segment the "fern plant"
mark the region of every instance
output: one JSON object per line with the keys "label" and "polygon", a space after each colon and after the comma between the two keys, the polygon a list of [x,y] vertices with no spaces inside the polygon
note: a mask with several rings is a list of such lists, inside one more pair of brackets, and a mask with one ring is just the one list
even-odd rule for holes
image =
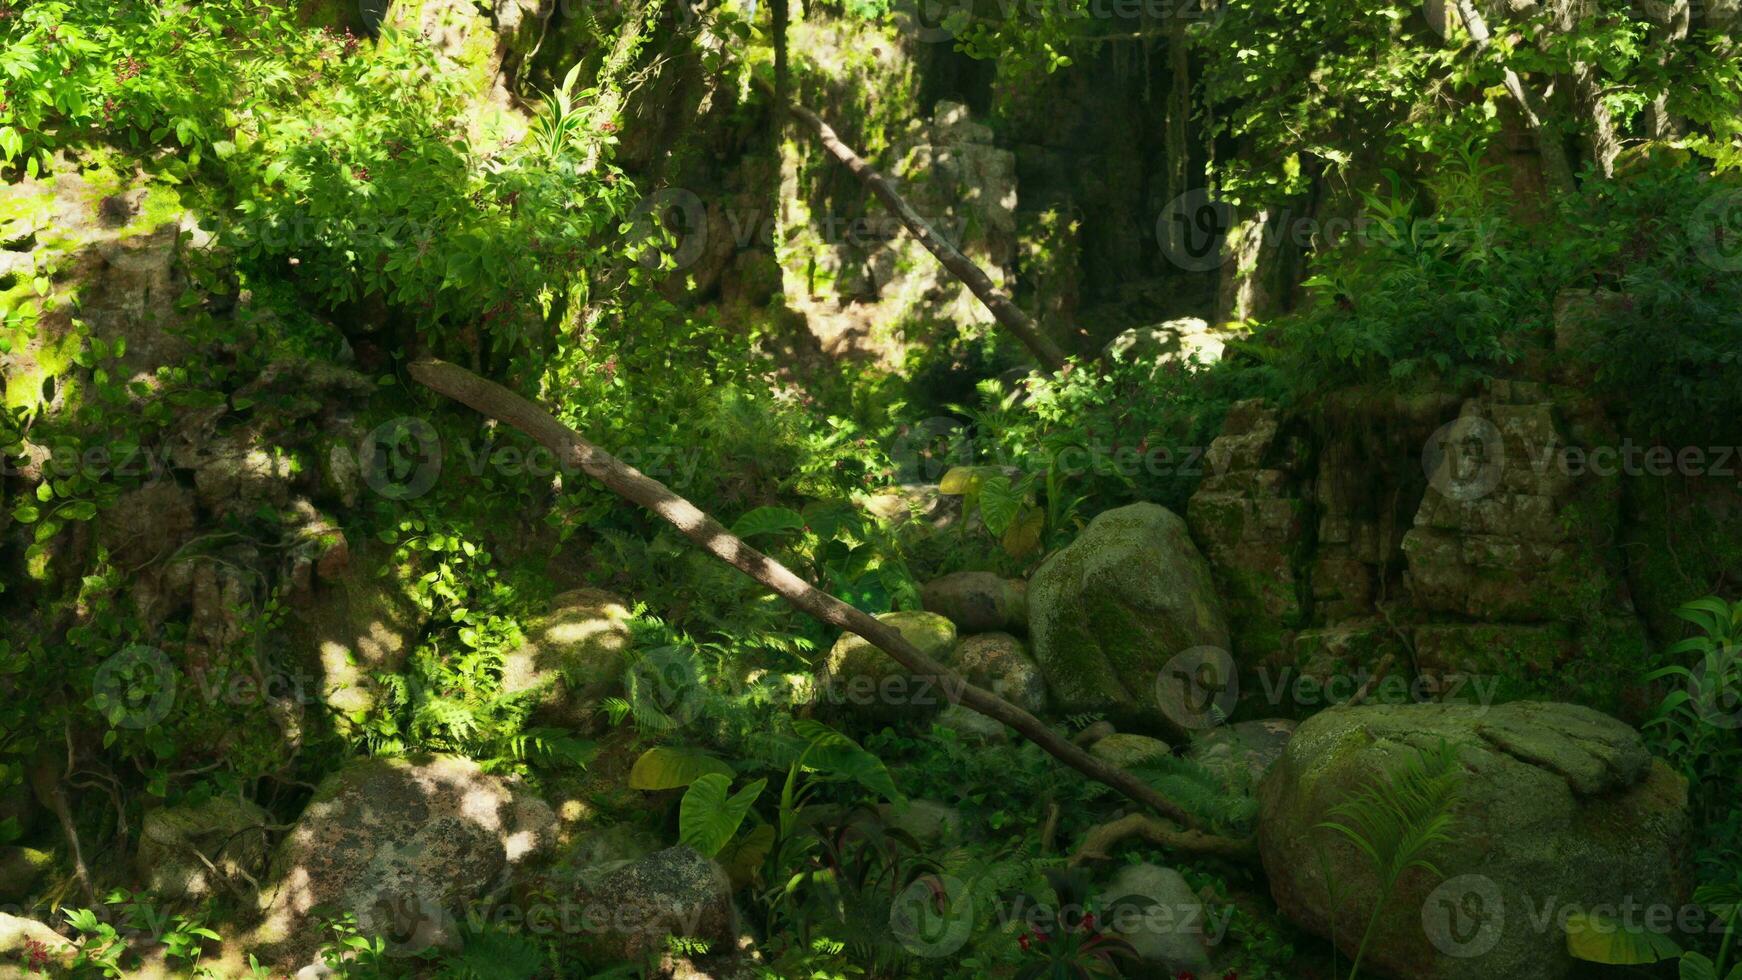
{"label": "fern plant", "polygon": [[1742,725],[1742,612],[1742,602],[1729,603],[1713,596],[1686,603],[1676,614],[1695,626],[1700,634],[1677,643],[1666,652],[1671,657],[1693,654],[1692,666],[1675,662],[1646,674],[1647,682],[1673,678],[1682,685],[1665,697],[1646,729],[1661,729],[1665,737],[1657,748],[1687,777],[1696,791],[1715,786],[1742,762],[1742,740],[1737,737]]}
{"label": "fern plant", "polygon": [[1370,863],[1378,881],[1373,907],[1354,958],[1349,978],[1355,978],[1382,913],[1404,874],[1419,869],[1441,878],[1445,875],[1426,857],[1432,849],[1453,841],[1454,808],[1464,776],[1456,758],[1456,749],[1442,740],[1434,750],[1421,750],[1355,796],[1332,807],[1331,818],[1317,825],[1347,839]]}

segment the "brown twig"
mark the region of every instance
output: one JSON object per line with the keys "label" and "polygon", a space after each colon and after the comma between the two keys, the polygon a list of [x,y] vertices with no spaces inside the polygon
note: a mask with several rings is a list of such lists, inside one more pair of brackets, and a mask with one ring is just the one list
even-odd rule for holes
{"label": "brown twig", "polygon": [[1251,839],[1229,838],[1181,828],[1172,823],[1141,813],[1134,813],[1095,827],[1088,832],[1081,847],[1069,860],[1068,866],[1075,867],[1087,862],[1108,859],[1113,846],[1129,838],[1138,837],[1165,848],[1200,855],[1217,857],[1244,864],[1255,864],[1259,860],[1255,843]]}

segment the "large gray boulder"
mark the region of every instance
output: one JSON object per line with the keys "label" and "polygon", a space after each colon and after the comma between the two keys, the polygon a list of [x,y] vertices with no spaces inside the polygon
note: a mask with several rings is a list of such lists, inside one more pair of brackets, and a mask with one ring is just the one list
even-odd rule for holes
{"label": "large gray boulder", "polygon": [[623,600],[597,589],[580,589],[562,594],[553,600],[550,612],[527,626],[525,642],[503,658],[502,687],[505,693],[537,692],[536,721],[591,733],[598,726],[597,703],[620,687],[632,638],[628,623],[629,611]]}
{"label": "large gray boulder", "polygon": [[731,885],[724,869],[690,847],[681,845],[653,853],[606,876],[595,888],[584,888],[577,893],[582,926],[595,953],[605,961],[634,960],[664,948],[667,935],[706,940],[714,950],[728,950],[738,927],[731,899]]}
{"label": "large gray boulder", "polygon": [[1180,973],[1204,976],[1212,969],[1208,949],[1207,919],[1199,896],[1176,870],[1148,863],[1123,866],[1100,890],[1101,904],[1109,909],[1106,926],[1132,945],[1139,961],[1162,977]]}
{"label": "large gray boulder", "polygon": [[1030,636],[1056,710],[1067,712],[1100,711],[1141,724],[1165,724],[1156,702],[1156,680],[1171,658],[1195,647],[1228,648],[1229,635],[1208,565],[1193,543],[1181,518],[1154,503],[1138,503],[1106,512],[1096,517],[1074,542],[1050,556],[1032,576],[1029,589]]}
{"label": "large gray boulder", "polygon": [[274,854],[268,883],[261,895],[263,921],[250,944],[278,963],[306,963],[324,939],[311,912],[318,906],[356,915],[360,932],[385,939],[395,954],[409,954],[454,940],[457,917],[468,903],[508,883],[511,871],[551,843],[556,820],[547,806],[514,783],[484,772],[474,761],[454,756],[358,759],[326,779]]}
{"label": "large gray boulder", "polygon": [[1349,800],[1419,751],[1454,746],[1461,773],[1449,843],[1434,846],[1424,855],[1441,873],[1410,869],[1380,911],[1365,961],[1376,975],[1445,980],[1482,976],[1524,980],[1559,980],[1576,974],[1561,924],[1566,911],[1633,909],[1634,925],[1647,926],[1641,910],[1678,908],[1685,899],[1686,782],[1648,752],[1636,730],[1594,710],[1564,703],[1516,702],[1490,708],[1452,704],[1379,705],[1327,710],[1303,722],[1260,786],[1259,845],[1274,897],[1285,916],[1353,954],[1380,898],[1373,866],[1351,841],[1321,826],[1339,803]]}

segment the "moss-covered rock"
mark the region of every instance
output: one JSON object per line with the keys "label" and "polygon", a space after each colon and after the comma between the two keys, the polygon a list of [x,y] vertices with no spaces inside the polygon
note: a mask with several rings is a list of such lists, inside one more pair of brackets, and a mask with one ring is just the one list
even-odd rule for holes
{"label": "moss-covered rock", "polygon": [[948,618],[964,633],[982,633],[996,631],[1027,630],[1027,584],[1020,579],[1006,579],[989,572],[965,571],[951,574],[927,583],[921,590],[921,602],[925,609]]}
{"label": "moss-covered rock", "polygon": [[266,863],[268,825],[276,822],[261,808],[247,799],[219,796],[198,804],[153,809],[144,814],[135,861],[136,870],[154,895],[166,900],[201,899],[225,892],[227,878],[239,884],[258,875]]}
{"label": "moss-covered rock", "polygon": [[1104,711],[1145,724],[1162,723],[1154,696],[1156,678],[1172,656],[1199,645],[1226,648],[1230,637],[1206,562],[1191,540],[1183,521],[1167,509],[1153,503],[1139,503],[1100,514],[1074,542],[1049,557],[1032,576],[1029,591],[1030,629],[1035,655],[1057,708],[1069,712]]}
{"label": "moss-covered rock", "polygon": [[720,866],[689,847],[682,845],[653,853],[605,877],[596,888],[583,889],[574,896],[579,903],[582,926],[594,954],[606,962],[636,959],[663,948],[668,935],[708,941],[713,949],[727,949],[738,928],[728,876]]}
{"label": "moss-covered rock", "polygon": [[[902,720],[925,721],[939,713],[947,702],[946,692],[937,684],[911,675],[893,659],[858,635],[846,632],[828,653],[819,681],[817,697],[827,713],[867,725],[892,724]],[[880,615],[876,619],[896,628],[905,638],[934,660],[947,664],[952,660],[957,640],[956,627],[945,617],[930,612],[894,612]]]}
{"label": "moss-covered rock", "polygon": [[1302,723],[1260,786],[1259,845],[1274,897],[1287,917],[1353,953],[1379,900],[1375,871],[1351,841],[1320,826],[1343,804],[1418,751],[1453,745],[1461,772],[1449,841],[1423,854],[1443,875],[1416,868],[1405,873],[1376,921],[1366,956],[1375,974],[1439,980],[1477,976],[1546,980],[1577,976],[1561,926],[1563,911],[1633,908],[1637,926],[1641,909],[1677,909],[1685,899],[1686,783],[1647,751],[1638,732],[1619,721],[1580,705],[1518,701],[1494,708],[1444,704],[1378,705],[1325,711]]}
{"label": "moss-covered rock", "polygon": [[526,641],[503,659],[502,688],[505,693],[539,691],[535,718],[540,722],[589,732],[597,726],[596,704],[621,686],[626,657],[632,642],[628,609],[624,601],[599,589],[578,589],[556,597],[548,614],[526,626]]}
{"label": "moss-covered rock", "polygon": [[52,865],[52,856],[45,852],[23,846],[0,846],[0,904],[21,905]]}
{"label": "moss-covered rock", "polygon": [[1046,710],[1048,701],[1045,680],[1024,643],[1018,638],[1007,633],[993,632],[966,637],[956,648],[953,667],[971,683],[986,688],[1031,713],[1038,714]]}
{"label": "moss-covered rock", "polygon": [[381,560],[366,553],[352,553],[347,568],[336,580],[312,582],[306,592],[292,598],[292,615],[287,622],[291,645],[318,674],[318,691],[334,713],[335,722],[343,731],[361,720],[377,703],[380,693],[371,674],[399,672],[428,620],[428,612],[415,598],[408,583],[394,569],[383,575]]}
{"label": "moss-covered rock", "polygon": [[1168,744],[1158,739],[1142,735],[1127,733],[1115,733],[1096,740],[1089,749],[1091,754],[1104,761],[1121,768],[1131,768],[1170,756],[1172,750]]}

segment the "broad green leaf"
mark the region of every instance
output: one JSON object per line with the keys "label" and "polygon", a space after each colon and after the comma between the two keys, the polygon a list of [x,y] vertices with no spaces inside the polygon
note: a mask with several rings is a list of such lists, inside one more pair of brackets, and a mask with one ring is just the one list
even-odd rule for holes
{"label": "broad green leaf", "polygon": [[740,887],[753,881],[774,844],[776,830],[772,824],[765,823],[758,825],[741,836],[724,849],[719,859],[734,886]]}
{"label": "broad green leaf", "polygon": [[1572,957],[1586,961],[1612,965],[1641,965],[1676,957],[1681,951],[1679,945],[1667,935],[1640,928],[1609,917],[1579,912],[1568,915],[1566,924],[1567,950]]}
{"label": "broad green leaf", "polygon": [[681,802],[679,816],[679,841],[712,859],[735,834],[766,785],[766,779],[758,779],[729,797],[730,776],[718,773],[708,773],[692,781]]}
{"label": "broad green leaf", "polygon": [[899,801],[904,798],[895,785],[883,762],[848,736],[812,719],[797,719],[794,723],[794,731],[809,744],[804,756],[805,767],[816,771],[853,780],[867,789],[892,801]]}
{"label": "broad green leaf", "polygon": [[1045,525],[1045,514],[1038,508],[1031,505],[1022,509],[1003,534],[1002,544],[1006,552],[1013,557],[1022,558],[1033,552],[1040,545]]}
{"label": "broad green leaf", "polygon": [[968,467],[955,467],[945,473],[939,485],[939,492],[946,495],[966,495],[975,491],[984,475],[984,468],[967,466]]}
{"label": "broad green leaf", "polygon": [[717,757],[700,750],[676,747],[660,746],[647,750],[634,764],[629,775],[629,788],[644,790],[661,790],[685,787],[704,775],[715,774],[730,777],[735,774],[731,766]]}
{"label": "broad green leaf", "polygon": [[988,530],[995,535],[1002,535],[1011,525],[1023,503],[1022,494],[1003,473],[986,476],[981,482],[979,490],[979,504],[982,518]]}

